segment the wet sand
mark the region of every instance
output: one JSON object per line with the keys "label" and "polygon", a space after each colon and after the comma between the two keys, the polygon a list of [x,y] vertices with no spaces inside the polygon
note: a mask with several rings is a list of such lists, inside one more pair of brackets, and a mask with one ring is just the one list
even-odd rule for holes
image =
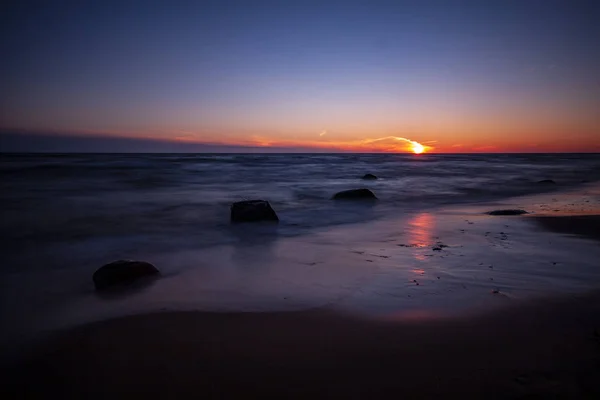
{"label": "wet sand", "polygon": [[[600,292],[592,291],[585,294],[564,293],[531,300],[506,301],[495,307],[479,307],[476,312],[457,315],[430,313],[428,307],[380,318],[344,313],[343,308],[280,312],[153,312],[96,322],[55,332],[41,339],[3,373],[4,388],[12,398],[61,396],[65,398],[176,397],[327,397],[360,398],[370,397],[445,398],[600,398]],[[502,224],[530,223],[563,234],[599,239],[596,229],[599,215],[560,215],[531,216],[481,220]],[[474,231],[494,246],[484,249],[498,251],[498,256],[519,256],[537,243],[534,239],[521,249],[516,242],[511,249],[500,236],[492,241],[482,232]],[[454,238],[449,238],[450,250],[443,256],[427,247],[419,254],[412,248],[393,243],[394,249],[401,252],[408,247],[411,255],[435,254],[438,263],[450,264]],[[540,234],[544,251],[550,251],[556,245],[544,242],[548,237],[560,239],[561,234]],[[476,227],[481,222],[473,216],[459,232]],[[352,256],[375,259],[368,249]],[[557,243],[578,244],[578,239],[566,238]],[[504,298],[487,290],[490,300]],[[439,293],[436,298],[451,298],[450,294]],[[489,228],[481,221],[482,231]],[[416,291],[424,287],[410,286]]]}
{"label": "wet sand", "polygon": [[591,238],[596,240],[600,240],[600,215],[563,215],[559,216],[541,216],[535,218],[536,222],[546,229],[551,231],[565,234],[576,235]]}
{"label": "wet sand", "polygon": [[524,396],[558,396],[566,398],[593,398],[600,395],[600,291],[586,295],[535,301],[476,317],[443,320],[386,322],[362,319],[324,312],[258,313],[222,313],[178,312],[141,315],[94,323],[56,334],[38,345],[25,363],[3,375],[11,381],[11,398],[60,396],[64,398],[201,397],[336,397],[349,398],[380,397],[435,398],[512,398]]}

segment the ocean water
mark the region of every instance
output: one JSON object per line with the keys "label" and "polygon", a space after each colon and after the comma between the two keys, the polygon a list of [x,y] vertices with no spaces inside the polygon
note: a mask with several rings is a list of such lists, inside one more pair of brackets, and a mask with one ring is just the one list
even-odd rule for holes
{"label": "ocean water", "polygon": [[[554,191],[562,192],[600,179],[600,154],[542,155],[252,154],[5,154],[0,156],[0,255],[0,325],[11,328],[0,333],[0,347],[33,332],[124,314],[167,309],[188,309],[244,311],[295,310],[331,306],[371,314],[441,310],[460,310],[533,295],[590,290],[598,280],[597,260],[600,255],[597,244],[544,232],[525,219],[488,217],[483,212],[494,206],[511,207],[526,195],[548,192],[552,196],[536,196],[539,205],[525,202],[522,207],[560,207],[553,203]],[[109,299],[94,291],[91,276],[101,265],[121,258],[142,259],[156,264],[163,276],[149,287]],[[280,223],[230,224],[230,203],[246,199],[268,199],[280,217]],[[330,199],[337,191],[367,186],[380,198],[377,202],[342,202]],[[556,192],[565,202],[593,208],[600,198],[589,194],[574,200]],[[360,178],[368,172],[380,177],[375,181],[365,181]],[[538,184],[543,179],[554,179],[555,185]],[[443,241],[444,251],[431,250]]]}
{"label": "ocean water", "polygon": [[[61,257],[45,259],[43,265],[31,262],[31,252],[67,244],[81,252],[116,254],[122,249],[150,246],[167,250],[202,247],[235,243],[245,236],[285,236],[306,234],[317,228],[384,218],[392,215],[444,205],[488,201],[514,196],[556,190],[600,179],[600,154],[504,154],[482,155],[330,154],[3,154],[0,159],[1,250],[5,261],[2,271],[52,267],[65,262]],[[279,226],[230,226],[229,215],[231,203],[245,199],[264,199],[270,202],[280,217]],[[356,204],[332,201],[330,197],[338,191],[366,187],[374,191],[380,200],[375,204]],[[380,177],[375,182],[360,179],[367,172]],[[553,179],[557,185],[537,184],[542,179]]]}

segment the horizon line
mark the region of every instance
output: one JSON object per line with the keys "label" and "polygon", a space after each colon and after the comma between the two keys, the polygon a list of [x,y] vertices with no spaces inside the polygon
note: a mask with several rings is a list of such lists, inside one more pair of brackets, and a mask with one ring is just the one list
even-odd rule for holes
{"label": "horizon line", "polygon": [[[88,154],[134,154],[138,153],[157,154],[217,154],[221,153],[240,154],[254,153],[287,154],[415,154],[409,150],[389,148],[353,149],[349,146],[339,147],[334,145],[328,146],[324,143],[316,144],[310,143],[275,143],[271,144],[237,143],[185,141],[162,137],[119,136],[107,133],[80,133],[61,131],[48,131],[0,128],[0,153],[12,153],[69,154],[73,153]],[[560,146],[556,144],[533,144],[522,149],[517,146],[508,144],[505,146],[495,143],[489,145],[477,144],[467,146],[457,152],[456,145],[437,146],[421,154],[600,154],[600,147],[594,143],[586,147],[584,142],[577,146]]]}

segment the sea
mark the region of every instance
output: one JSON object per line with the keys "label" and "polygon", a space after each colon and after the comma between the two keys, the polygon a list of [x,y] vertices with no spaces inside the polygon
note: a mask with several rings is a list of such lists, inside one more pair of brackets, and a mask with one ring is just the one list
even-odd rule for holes
{"label": "sea", "polygon": [[[600,179],[600,154],[594,154],[248,154],[3,154],[0,158],[0,226],[3,263],[2,272],[41,268],[64,268],[64,257],[31,262],[31,253],[66,243],[82,252],[102,252],[109,258],[130,247],[150,246],[166,250],[207,247],[222,244],[234,244],[246,235],[289,236],[306,234],[316,229],[380,219],[408,212],[455,204],[485,202],[516,196],[560,190]],[[280,218],[277,228],[233,226],[230,222],[230,207],[233,202],[249,199],[268,200]],[[335,201],[331,198],[337,191],[368,187],[380,200],[369,205]],[[368,172],[379,178],[372,181],[360,179]],[[556,184],[538,183],[549,179]]]}
{"label": "sea", "polygon": [[[196,309],[208,311],[247,311],[300,310],[331,306],[372,315],[390,315],[400,312],[446,312],[500,304],[503,300],[557,292],[589,291],[600,278],[597,267],[598,251],[596,244],[568,238],[558,240],[553,233],[536,230],[533,225],[521,219],[488,218],[483,212],[492,204],[509,204],[520,197],[587,187],[600,179],[600,154],[241,154],[0,154],[0,326],[0,347],[11,348],[14,343],[37,332],[109,317],[168,309]],[[120,259],[139,259],[156,264],[162,277],[148,286],[109,300],[94,290],[92,275],[101,265]],[[230,208],[233,202],[251,199],[268,200],[280,218],[278,223],[230,223]],[[364,187],[374,191],[378,201],[333,201],[336,192]],[[588,205],[599,200],[588,196],[575,202]],[[366,173],[377,175],[378,180],[362,180]],[[452,208],[464,210],[452,216]]]}

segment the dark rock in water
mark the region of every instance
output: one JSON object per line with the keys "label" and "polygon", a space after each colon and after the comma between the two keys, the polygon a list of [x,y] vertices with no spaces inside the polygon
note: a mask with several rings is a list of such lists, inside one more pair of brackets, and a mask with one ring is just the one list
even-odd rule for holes
{"label": "dark rock in water", "polygon": [[279,221],[279,218],[267,200],[249,200],[247,201],[242,201],[231,204],[231,222],[245,222],[268,221]]}
{"label": "dark rock in water", "polygon": [[142,261],[124,260],[118,260],[103,266],[96,271],[93,275],[93,280],[97,291],[98,290],[105,290],[115,285],[130,284],[139,279],[145,277],[157,275],[159,274],[159,270],[153,265],[147,262]]}
{"label": "dark rock in water", "polygon": [[528,213],[524,210],[516,209],[508,209],[504,210],[496,210],[488,212],[487,214],[492,215],[519,215],[526,214]]}
{"label": "dark rock in water", "polygon": [[364,180],[376,180],[378,179],[377,176],[376,176],[372,174],[366,174],[361,178]]}
{"label": "dark rock in water", "polygon": [[368,189],[363,188],[357,189],[348,190],[336,193],[333,197],[334,200],[373,200],[377,199],[374,193]]}
{"label": "dark rock in water", "polygon": [[550,179],[545,179],[547,180],[543,180],[536,182],[539,184],[556,184],[556,182]]}

